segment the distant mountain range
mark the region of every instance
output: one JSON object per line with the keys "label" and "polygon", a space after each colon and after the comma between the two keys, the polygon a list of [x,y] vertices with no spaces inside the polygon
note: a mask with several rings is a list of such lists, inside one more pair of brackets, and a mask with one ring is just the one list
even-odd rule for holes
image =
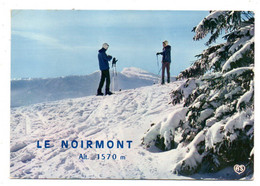
{"label": "distant mountain range", "polygon": [[[70,76],[54,78],[39,78],[31,79],[11,80],[11,107],[16,107],[28,105],[43,102],[54,101],[68,98],[72,98],[83,97],[96,94],[97,89],[100,79],[100,70],[89,75],[81,76]],[[116,91],[136,88],[140,87],[147,86],[157,83],[160,81],[159,77],[156,75],[140,69],[132,67],[123,69],[123,71],[116,74],[115,75],[111,69],[110,75],[111,77],[111,90]]]}

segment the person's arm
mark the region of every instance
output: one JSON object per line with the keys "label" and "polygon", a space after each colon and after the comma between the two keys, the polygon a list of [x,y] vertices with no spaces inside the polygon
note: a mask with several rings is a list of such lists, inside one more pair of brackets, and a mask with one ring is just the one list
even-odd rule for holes
{"label": "person's arm", "polygon": [[165,49],[164,47],[162,52],[159,52],[155,55],[165,55],[166,50]]}
{"label": "person's arm", "polygon": [[108,55],[105,53],[103,53],[103,58],[108,61],[110,61],[112,58],[112,56]]}

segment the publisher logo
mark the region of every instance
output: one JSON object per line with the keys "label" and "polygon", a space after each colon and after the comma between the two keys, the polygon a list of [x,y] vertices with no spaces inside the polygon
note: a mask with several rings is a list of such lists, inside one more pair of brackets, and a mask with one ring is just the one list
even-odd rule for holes
{"label": "publisher logo", "polygon": [[246,167],[244,165],[240,165],[236,164],[234,167],[234,171],[238,174],[240,175],[241,174],[245,171]]}

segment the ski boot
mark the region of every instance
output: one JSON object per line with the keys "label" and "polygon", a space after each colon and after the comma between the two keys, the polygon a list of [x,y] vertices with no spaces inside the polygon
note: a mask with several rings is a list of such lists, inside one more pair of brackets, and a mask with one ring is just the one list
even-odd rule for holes
{"label": "ski boot", "polygon": [[166,84],[165,83],[164,79],[162,79],[161,84],[162,85]]}
{"label": "ski boot", "polygon": [[97,96],[103,96],[105,94],[102,93],[100,89],[98,89],[97,92]]}
{"label": "ski boot", "polygon": [[170,78],[167,78],[167,83],[170,83]]}
{"label": "ski boot", "polygon": [[112,95],[113,93],[108,89],[106,89],[105,95]]}

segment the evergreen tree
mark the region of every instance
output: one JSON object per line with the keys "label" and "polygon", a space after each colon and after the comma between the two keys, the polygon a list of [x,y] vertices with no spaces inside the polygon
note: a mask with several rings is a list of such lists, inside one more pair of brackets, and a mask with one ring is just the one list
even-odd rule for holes
{"label": "evergreen tree", "polygon": [[[152,143],[156,144],[164,150],[168,150],[175,147],[187,147],[187,155],[173,169],[175,173],[189,175],[199,171],[217,171],[227,166],[233,166],[240,163],[247,165],[248,174],[253,168],[254,108],[254,13],[247,11],[211,11],[209,15],[202,20],[192,31],[195,32],[194,40],[200,40],[210,35],[209,39],[205,44],[209,47],[197,56],[197,60],[188,68],[178,75],[177,79],[187,79],[186,82],[171,94],[173,105],[183,103],[184,108],[177,113],[182,113],[183,117],[178,119],[178,124],[171,125],[168,129],[169,135],[162,134],[162,124],[153,126],[148,132],[144,138],[143,143],[149,146]],[[225,43],[212,45],[224,33],[224,37]],[[151,140],[151,134],[155,134],[157,130],[156,140]],[[179,114],[175,114],[171,120],[174,121]],[[175,139],[176,135],[181,135],[181,138]]]}

